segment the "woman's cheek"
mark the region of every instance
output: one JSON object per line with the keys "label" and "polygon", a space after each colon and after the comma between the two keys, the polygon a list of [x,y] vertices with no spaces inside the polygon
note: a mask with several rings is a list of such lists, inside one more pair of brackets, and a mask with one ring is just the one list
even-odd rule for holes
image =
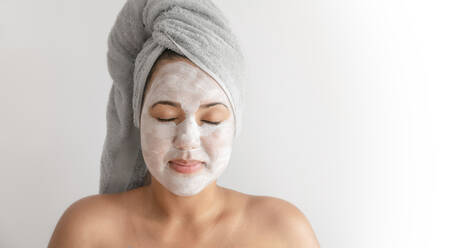
{"label": "woman's cheek", "polygon": [[232,137],[230,133],[220,128],[210,134],[206,136],[201,138],[202,142],[202,143],[207,154],[213,159],[223,153],[225,149],[228,149],[231,145]]}
{"label": "woman's cheek", "polygon": [[150,133],[154,136],[162,140],[166,140],[171,139],[174,137],[175,133],[175,128],[176,124],[173,122],[159,122],[155,120],[152,120],[150,124]]}
{"label": "woman's cheek", "polygon": [[143,156],[149,160],[161,160],[170,149],[172,144],[172,138],[174,135],[174,127],[172,127],[171,123],[165,123],[161,124],[157,123],[150,123],[147,125],[143,125],[144,131],[142,134],[142,148]]}

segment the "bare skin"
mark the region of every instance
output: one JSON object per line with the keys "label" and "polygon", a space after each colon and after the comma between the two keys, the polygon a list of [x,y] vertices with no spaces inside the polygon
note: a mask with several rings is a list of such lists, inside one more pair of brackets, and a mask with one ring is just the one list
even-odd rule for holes
{"label": "bare skin", "polygon": [[264,196],[252,196],[218,186],[215,182],[196,195],[188,197],[181,197],[171,193],[154,179],[151,184],[126,192],[115,194],[92,195],[78,200],[68,208],[60,219],[50,240],[48,248],[95,247],[142,248],[159,247],[299,247],[318,248],[319,244],[307,219],[295,206],[286,201],[276,198]]}
{"label": "bare skin", "polygon": [[[88,196],[73,203],[64,213],[57,224],[49,243],[48,248],[104,248],[110,248],[195,247],[199,248],[208,247],[240,248],[253,247],[269,247],[318,248],[319,244],[308,220],[300,210],[289,202],[273,197],[248,195],[218,186],[215,180],[199,193],[192,196],[178,196],[169,191],[152,176],[150,184],[123,193],[94,195]],[[152,117],[173,121],[177,124],[185,120],[184,111],[176,104],[158,104],[147,110]],[[202,108],[195,114],[199,126],[205,122],[220,122],[228,118],[231,113],[221,104]],[[154,73],[159,73],[159,66],[172,59],[190,61],[180,57],[162,57],[154,67]],[[155,74],[151,74],[150,82]]]}

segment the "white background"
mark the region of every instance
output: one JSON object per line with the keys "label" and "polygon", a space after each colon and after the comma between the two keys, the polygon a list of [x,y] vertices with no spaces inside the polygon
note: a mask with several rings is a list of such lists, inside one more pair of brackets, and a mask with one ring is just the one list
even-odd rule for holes
{"label": "white background", "polygon": [[[322,247],[340,248],[425,247],[451,247],[452,171],[452,61],[451,4],[446,1],[360,0],[293,0],[289,1],[237,0],[215,1],[228,17],[240,40],[247,59],[249,79],[246,85],[243,131],[234,149],[230,165],[219,181],[220,185],[250,194],[275,196],[293,203],[308,216]],[[105,116],[108,92],[112,84],[106,68],[107,35],[124,0],[75,1],[61,0],[1,0],[0,5],[0,167],[0,247],[45,247],[60,216],[69,205],[80,198],[98,193],[100,156],[106,129]]]}

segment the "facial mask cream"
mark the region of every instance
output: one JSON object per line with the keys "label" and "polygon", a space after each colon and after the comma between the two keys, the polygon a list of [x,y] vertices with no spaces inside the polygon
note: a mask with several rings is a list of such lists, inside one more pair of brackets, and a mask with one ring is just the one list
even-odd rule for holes
{"label": "facial mask cream", "polygon": [[[190,196],[198,193],[220,176],[229,163],[232,147],[234,131],[234,118],[229,101],[221,88],[214,79],[196,66],[185,60],[175,60],[162,64],[154,73],[149,91],[146,95],[143,104],[140,122],[141,145],[144,159],[148,169],[154,178],[158,180],[166,189],[179,196]],[[183,121],[177,123],[173,121],[161,121],[151,115],[149,111],[153,105],[160,101],[167,101],[180,104],[174,111],[183,111]],[[201,110],[201,105],[216,102],[224,104],[229,112],[227,119],[223,120],[217,125],[202,121],[197,116]],[[182,173],[170,167],[170,161],[175,159],[198,160],[203,162],[201,168],[191,173]]]}

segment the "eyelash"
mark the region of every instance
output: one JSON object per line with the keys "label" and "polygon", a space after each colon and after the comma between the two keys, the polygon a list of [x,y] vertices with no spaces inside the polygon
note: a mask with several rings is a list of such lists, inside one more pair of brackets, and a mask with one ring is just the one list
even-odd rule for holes
{"label": "eyelash", "polygon": [[[165,119],[157,118],[159,121],[163,122],[167,122],[175,120],[176,118],[169,119]],[[204,120],[201,120],[206,123],[216,125],[218,125],[222,122],[212,122]]]}

